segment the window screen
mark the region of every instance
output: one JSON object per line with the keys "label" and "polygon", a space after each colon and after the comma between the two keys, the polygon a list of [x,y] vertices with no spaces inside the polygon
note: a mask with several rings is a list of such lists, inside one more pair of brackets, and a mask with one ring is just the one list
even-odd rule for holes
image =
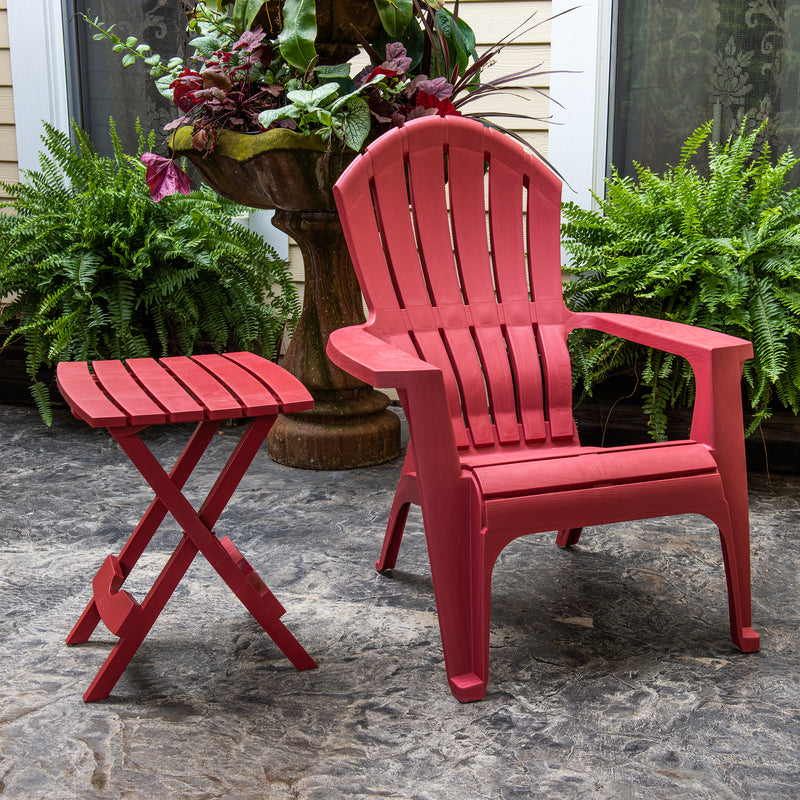
{"label": "window screen", "polygon": [[738,131],[743,124],[752,127],[768,118],[768,139],[775,152],[781,153],[789,146],[800,154],[800,2],[785,0],[618,0],[616,5],[615,74],[610,161],[624,174],[631,174],[634,160],[658,170],[679,160],[681,143],[702,123],[714,119],[714,138],[719,141]]}
{"label": "window screen", "polygon": [[116,23],[115,33],[123,39],[132,36],[149,45],[166,60],[176,55],[183,57],[187,49],[186,19],[185,8],[194,4],[186,0],[63,0],[66,29],[70,114],[89,134],[101,154],[110,154],[109,118],[113,116],[125,152],[135,152],[137,139],[135,128],[137,117],[141,119],[145,131],[156,130],[158,146],[164,139],[163,126],[177,115],[177,109],[158,93],[149,74],[149,67],[142,62],[123,69],[120,54],[114,53],[110,41],[93,41],[93,29],[75,14],[80,12],[109,24]]}

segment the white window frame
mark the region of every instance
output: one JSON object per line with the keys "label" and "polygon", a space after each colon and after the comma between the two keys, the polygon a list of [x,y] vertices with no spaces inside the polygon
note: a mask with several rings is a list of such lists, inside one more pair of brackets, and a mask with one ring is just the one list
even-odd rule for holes
{"label": "white window frame", "polygon": [[593,207],[592,193],[601,195],[607,168],[608,119],[612,72],[611,58],[612,16],[613,0],[585,0],[584,4],[576,7],[567,0],[552,0],[551,77],[551,123],[548,133],[548,158],[564,178],[563,200],[575,202],[586,209]]}
{"label": "white window frame", "polygon": [[67,84],[61,4],[58,0],[8,0],[7,4],[18,163],[20,170],[37,169],[44,120],[60,130],[69,131],[69,114],[67,100]]}

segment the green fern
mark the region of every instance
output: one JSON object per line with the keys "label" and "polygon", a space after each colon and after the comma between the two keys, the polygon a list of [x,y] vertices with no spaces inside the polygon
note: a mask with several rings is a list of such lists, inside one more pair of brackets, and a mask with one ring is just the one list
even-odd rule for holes
{"label": "green fern", "polygon": [[[0,311],[0,319],[15,329],[10,338],[23,337],[32,395],[46,423],[51,421],[49,390],[41,378],[43,370],[59,361],[170,355],[228,348],[255,350],[273,358],[285,329],[299,317],[299,305],[287,266],[261,238],[233,221],[243,209],[205,187],[187,196],[177,195],[153,204],[144,178],[145,168],[138,158],[124,153],[111,120],[112,157],[99,157],[85,132],[73,124],[75,144],[66,133],[45,124],[39,170],[25,173],[19,184],[3,185],[15,214],[0,214],[0,296],[12,296],[12,302]],[[153,147],[154,133],[146,137],[139,129],[139,154]]]}
{"label": "green fern", "polygon": [[[711,123],[699,127],[684,144],[678,165],[658,175],[638,164],[636,180],[612,172],[604,198],[595,197],[598,212],[584,210],[571,203],[564,206],[563,242],[571,258],[564,294],[571,308],[643,314],[703,326],[752,340],[756,357],[745,365],[744,386],[750,406],[749,433],[769,417],[776,402],[798,414],[800,402],[800,189],[787,188],[789,174],[798,162],[790,149],[774,160],[768,146],[760,144],[767,123],[748,132],[745,125],[723,145],[708,144]],[[665,438],[668,407],[690,405],[694,395],[693,375],[684,361],[586,331],[573,333],[575,382],[584,393],[614,373],[632,369],[639,373],[644,390],[643,406],[653,438]],[[707,174],[690,165],[707,145]]]}

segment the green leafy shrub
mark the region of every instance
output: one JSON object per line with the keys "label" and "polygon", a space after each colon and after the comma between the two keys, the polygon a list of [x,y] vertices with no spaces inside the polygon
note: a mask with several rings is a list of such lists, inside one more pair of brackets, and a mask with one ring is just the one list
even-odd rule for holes
{"label": "green leafy shrub", "polygon": [[[614,171],[596,213],[565,203],[564,245],[573,262],[568,268],[574,279],[565,281],[565,296],[570,307],[641,315],[674,320],[726,332],[753,341],[755,357],[745,364],[744,384],[752,413],[747,429],[748,434],[771,415],[775,400],[797,415],[800,402],[800,189],[787,188],[788,175],[798,161],[789,149],[774,162],[768,144],[760,144],[766,124],[747,134],[744,128],[722,145],[708,144],[707,172],[702,173],[690,162],[703,151],[711,131],[711,122],[697,129],[683,147],[679,164],[660,175],[636,164],[636,179],[624,178]],[[643,404],[653,438],[665,438],[667,408],[690,406],[695,392],[692,371],[683,359],[586,331],[574,334],[574,369],[576,382],[584,392],[614,373],[635,369],[644,389]]]}
{"label": "green leafy shrub", "polygon": [[[206,188],[186,196],[175,195],[153,204],[145,180],[145,167],[138,158],[123,153],[112,121],[113,157],[99,157],[84,131],[74,124],[75,146],[67,135],[46,124],[39,170],[25,173],[19,184],[4,185],[15,213],[0,215],[0,297],[10,295],[14,300],[0,312],[0,321],[15,329],[4,345],[16,336],[24,336],[32,394],[46,423],[51,420],[49,391],[39,373],[60,361],[171,355],[229,348],[256,350],[272,358],[285,328],[296,320],[299,305],[286,265],[261,238],[232,220],[243,209]],[[145,138],[140,129],[139,154],[152,145],[153,134]]]}

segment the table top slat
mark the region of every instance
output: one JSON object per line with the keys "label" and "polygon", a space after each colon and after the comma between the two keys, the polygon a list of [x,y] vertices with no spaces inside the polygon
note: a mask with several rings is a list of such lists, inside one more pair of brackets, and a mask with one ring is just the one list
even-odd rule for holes
{"label": "table top slat", "polygon": [[130,425],[141,425],[162,424],[168,421],[165,412],[144,390],[126,368],[124,362],[117,360],[100,360],[92,362],[92,368],[97,379],[107,394],[128,414]]}
{"label": "table top slat", "polygon": [[206,417],[210,420],[236,418],[244,416],[242,406],[238,399],[234,396],[215,378],[201,366],[190,358],[185,356],[161,357],[160,362],[178,381],[183,387],[187,389],[206,410]]}
{"label": "table top slat", "polygon": [[168,420],[175,423],[197,421],[203,420],[205,414],[204,409],[175,379],[169,372],[154,359],[150,358],[133,358],[126,361],[127,368],[141,385],[166,412]]}
{"label": "table top slat", "polygon": [[293,375],[280,366],[253,353],[247,352],[223,353],[224,358],[234,362],[245,369],[260,380],[278,398],[283,412],[294,412],[306,410],[313,408],[314,402],[312,397],[307,388]]}
{"label": "table top slat", "polygon": [[280,405],[270,388],[248,371],[233,361],[217,354],[192,355],[192,360],[200,364],[226,386],[228,390],[238,398],[244,409],[245,416],[251,416],[271,414],[277,414],[280,409]]}
{"label": "table top slat", "polygon": [[76,417],[84,421],[92,427],[112,427],[123,426],[129,423],[128,416],[110,400],[90,372],[86,362],[59,362],[56,370],[58,387]]}

